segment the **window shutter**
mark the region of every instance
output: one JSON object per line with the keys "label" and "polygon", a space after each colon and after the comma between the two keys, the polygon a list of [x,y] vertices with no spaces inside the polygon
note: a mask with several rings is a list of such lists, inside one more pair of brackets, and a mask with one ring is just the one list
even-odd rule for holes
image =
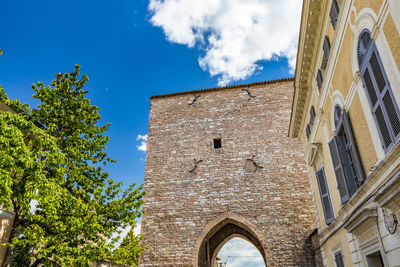
{"label": "window shutter", "polygon": [[[400,137],[400,113],[388,80],[381,61],[375,44],[373,40],[369,39],[369,44],[360,68],[362,81],[368,97],[372,113],[373,113],[380,136],[383,147],[386,153],[389,151]],[[360,42],[366,47],[364,43],[368,41],[365,36],[363,40],[364,35],[368,37],[367,33],[363,33],[360,38]]]}
{"label": "window shutter", "polygon": [[326,68],[327,63],[329,58],[330,50],[330,44],[329,40],[327,36],[325,36],[323,46],[323,57],[322,68]]}
{"label": "window shutter", "polygon": [[337,24],[339,10],[337,1],[336,0],[332,0],[332,3],[330,12],[330,16],[331,22],[333,26],[334,30],[336,27],[336,22]]}
{"label": "window shutter", "polygon": [[335,258],[336,267],[345,267],[344,262],[343,256],[341,251],[340,251],[336,253],[335,254],[334,256]]}
{"label": "window shutter", "polygon": [[317,173],[317,179],[319,187],[320,195],[323,208],[325,217],[326,224],[330,224],[334,219],[333,209],[332,207],[331,200],[327,184],[326,176],[325,173],[324,168],[321,168]]}
{"label": "window shutter", "polygon": [[356,182],[357,180],[358,188],[364,182],[365,178],[364,172],[359,155],[357,147],[353,133],[350,121],[348,115],[348,113],[343,108],[342,113],[342,118],[345,134],[348,140],[349,149],[351,158],[350,160],[353,165],[356,177]]}
{"label": "window shutter", "polygon": [[316,80],[317,80],[317,84],[319,92],[321,91],[322,84],[323,80],[323,77],[321,69],[318,69]]}
{"label": "window shutter", "polygon": [[378,99],[377,95],[375,91],[373,82],[372,81],[370,73],[368,68],[366,68],[364,73],[362,77],[363,77],[364,85],[365,89],[367,90],[367,94],[369,98],[371,106],[373,110],[377,103]]}
{"label": "window shutter", "polygon": [[392,133],[394,141],[398,139],[400,131],[400,125],[399,112],[397,106],[393,103],[396,103],[392,94],[392,91],[385,72],[381,63],[380,59],[378,60],[379,56],[375,50],[371,55],[370,61],[370,65],[376,82],[377,88],[381,98],[382,103],[387,115],[387,121]]}
{"label": "window shutter", "polygon": [[329,145],[333,166],[337,182],[339,193],[341,198],[341,202],[344,203],[349,199],[349,195],[346,184],[344,173],[343,166],[339,152],[338,145],[338,137],[336,136],[335,135],[329,143]]}
{"label": "window shutter", "polygon": [[399,136],[400,130],[400,123],[399,114],[398,110],[393,102],[395,102],[395,101],[393,97],[388,90],[384,96],[382,100],[384,106],[392,129],[395,140],[397,140]]}
{"label": "window shutter", "polygon": [[311,106],[310,113],[310,124],[314,124],[315,116],[315,110],[313,106]]}

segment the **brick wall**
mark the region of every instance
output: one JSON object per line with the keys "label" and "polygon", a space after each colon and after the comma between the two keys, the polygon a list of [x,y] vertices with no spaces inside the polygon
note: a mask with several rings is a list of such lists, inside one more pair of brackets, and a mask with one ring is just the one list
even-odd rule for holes
{"label": "brick wall", "polygon": [[[269,248],[265,255],[269,266],[309,266],[309,256],[306,247],[307,238],[315,227],[315,222],[302,146],[299,140],[287,138],[293,91],[293,80],[283,80],[216,90],[204,90],[193,93],[186,93],[151,98],[145,177],[145,189],[146,193],[142,223],[142,233],[145,237],[145,242],[151,248],[141,256],[141,266],[196,266],[196,243],[207,224],[221,214],[229,212],[245,218],[255,226],[264,236]],[[222,139],[222,148],[215,149],[213,143],[214,138]],[[256,163],[264,168],[255,171],[255,167],[250,160],[253,156]],[[189,172],[194,166],[194,160],[202,160],[195,171]],[[195,95],[200,95],[194,105],[190,105]],[[244,88],[249,90],[254,97],[250,97]]]}

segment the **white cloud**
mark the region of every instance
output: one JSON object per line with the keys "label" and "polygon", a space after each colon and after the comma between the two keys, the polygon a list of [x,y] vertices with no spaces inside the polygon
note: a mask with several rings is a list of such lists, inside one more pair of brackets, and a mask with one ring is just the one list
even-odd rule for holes
{"label": "white cloud", "polygon": [[153,25],[161,27],[169,41],[191,47],[198,45],[205,53],[199,59],[199,64],[204,70],[208,70],[212,76],[218,75],[219,85],[225,85],[231,82],[247,78],[257,70],[263,69],[257,62],[261,60],[272,60],[278,56],[287,58],[293,71],[295,65],[302,0],[200,0],[150,0],[149,9],[152,15],[150,20]]}
{"label": "white cloud", "polygon": [[245,240],[241,238],[235,237],[228,241],[221,249],[218,254],[218,257],[221,258],[221,262],[226,264],[226,266],[233,267],[246,267],[250,266],[255,267],[265,267],[265,265],[262,257],[258,250],[252,244]]}
{"label": "white cloud", "polygon": [[141,140],[140,145],[137,146],[137,149],[140,151],[142,151],[146,152],[147,148],[147,140],[148,136],[147,134],[145,135],[139,135],[141,134],[138,135],[136,140]]}

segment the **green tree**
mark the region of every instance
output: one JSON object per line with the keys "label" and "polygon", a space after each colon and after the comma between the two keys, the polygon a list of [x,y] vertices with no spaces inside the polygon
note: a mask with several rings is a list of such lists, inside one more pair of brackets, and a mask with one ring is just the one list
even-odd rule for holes
{"label": "green tree", "polygon": [[[89,266],[91,262],[110,259],[119,260],[113,254],[116,240],[111,237],[119,227],[123,228],[135,224],[136,219],[141,216],[141,206],[144,193],[141,186],[137,187],[133,184],[123,191],[121,187],[123,183],[115,183],[104,169],[107,164],[116,162],[107,156],[105,149],[109,138],[105,134],[110,124],[99,126],[100,117],[99,108],[91,104],[83,88],[88,79],[86,75],[79,76],[79,66],[76,64],[74,72],[55,75],[55,80],[47,87],[42,82],[32,85],[34,92],[33,98],[40,100],[38,107],[31,109],[28,105],[9,100],[4,91],[0,88],[0,100],[12,108],[16,113],[0,112],[0,193],[0,205],[16,214],[7,255],[6,264],[10,263],[16,249],[21,248],[28,252],[32,267],[41,264],[48,266]],[[130,252],[137,256],[141,251],[140,246]],[[141,238],[133,236],[132,241],[136,240]],[[36,208],[32,209],[32,204],[36,204]]]}
{"label": "green tree", "polygon": [[[147,247],[142,247],[140,243],[140,242],[143,238],[143,236],[139,234],[140,235],[135,235],[134,232],[134,228],[132,227],[128,233],[124,238],[119,247],[113,251],[113,256],[109,259],[119,264],[131,265],[132,266],[136,267],[138,262],[138,258],[139,254],[144,251]],[[132,253],[132,251],[138,251],[139,253]]]}

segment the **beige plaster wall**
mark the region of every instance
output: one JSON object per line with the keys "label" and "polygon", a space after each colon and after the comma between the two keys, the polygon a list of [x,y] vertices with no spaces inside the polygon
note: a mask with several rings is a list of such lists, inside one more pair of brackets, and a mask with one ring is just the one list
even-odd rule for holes
{"label": "beige plaster wall", "polygon": [[344,261],[345,266],[353,266],[352,255],[351,257],[350,249],[348,244],[347,231],[343,228],[341,228],[338,232],[329,238],[323,246],[325,253],[327,266],[332,266],[332,267],[336,266],[334,260],[333,255],[333,251],[336,251],[339,247],[342,251],[342,253]]}
{"label": "beige plaster wall", "polygon": [[349,25],[347,25],[344,36],[342,44],[340,48],[338,59],[336,65],[331,83],[333,90],[338,90],[342,95],[344,99],[346,99],[353,79],[352,74],[351,60],[353,51],[352,44],[352,37],[353,33]]}
{"label": "beige plaster wall", "polygon": [[324,113],[324,117],[327,123],[328,131],[330,133],[332,133],[334,129],[332,129],[330,121],[331,121],[331,110],[330,112],[331,106],[331,99],[329,98],[327,98],[324,104],[324,109],[323,107]]}
{"label": "beige plaster wall", "polygon": [[[398,69],[400,69],[400,37],[399,32],[398,32],[392,17],[390,13],[389,13],[386,19],[383,29],[385,36],[387,40]],[[400,10],[397,11],[400,12]]]}
{"label": "beige plaster wall", "polygon": [[371,9],[376,13],[374,14],[378,14],[383,2],[383,0],[355,0],[353,3],[353,4],[356,9],[358,14],[363,8],[367,7]]}

